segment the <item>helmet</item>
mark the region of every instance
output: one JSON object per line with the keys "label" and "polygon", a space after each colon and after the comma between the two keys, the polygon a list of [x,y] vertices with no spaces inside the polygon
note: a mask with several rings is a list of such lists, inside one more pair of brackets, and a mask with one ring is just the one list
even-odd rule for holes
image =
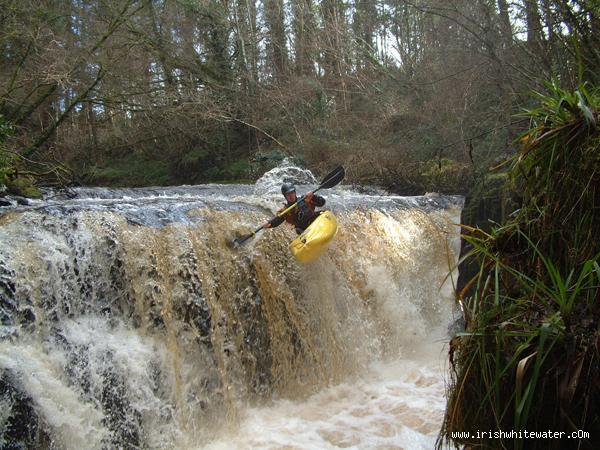
{"label": "helmet", "polygon": [[282,194],[284,195],[291,192],[295,192],[296,190],[295,186],[291,183],[285,182],[287,183],[283,183],[281,189]]}

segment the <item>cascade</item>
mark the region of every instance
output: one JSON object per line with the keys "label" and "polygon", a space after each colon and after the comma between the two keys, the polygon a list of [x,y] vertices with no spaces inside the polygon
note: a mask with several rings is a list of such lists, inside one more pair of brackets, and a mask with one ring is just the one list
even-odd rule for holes
{"label": "cascade", "polygon": [[287,246],[296,234],[287,224],[260,233],[240,249],[227,245],[237,233],[250,231],[273,215],[283,202],[277,187],[283,177],[301,175],[299,194],[314,188],[317,180],[304,170],[278,168],[254,185],[210,185],[133,189],[77,188],[68,196],[48,191],[45,199],[1,210],[0,214],[0,448],[262,448],[291,446],[295,448],[382,447],[432,448],[444,408],[443,359],[454,308],[453,283],[459,248],[458,227],[463,198],[448,196],[401,197],[340,186],[322,192],[339,222],[338,234],[326,253],[315,262],[303,266],[293,259]]}

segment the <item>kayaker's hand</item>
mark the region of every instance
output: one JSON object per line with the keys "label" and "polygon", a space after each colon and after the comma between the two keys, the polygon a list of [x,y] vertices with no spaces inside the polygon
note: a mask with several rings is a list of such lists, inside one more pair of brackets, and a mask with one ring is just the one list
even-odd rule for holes
{"label": "kayaker's hand", "polygon": [[265,223],[262,227],[263,229],[267,229],[272,227],[271,223],[269,222]]}
{"label": "kayaker's hand", "polygon": [[312,203],[313,201],[314,196],[313,192],[309,192],[304,195],[304,200],[309,203]]}

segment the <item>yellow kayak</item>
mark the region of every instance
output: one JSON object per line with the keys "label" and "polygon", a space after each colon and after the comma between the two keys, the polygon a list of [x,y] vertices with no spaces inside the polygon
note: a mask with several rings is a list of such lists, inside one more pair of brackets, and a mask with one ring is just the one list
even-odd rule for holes
{"label": "yellow kayak", "polygon": [[295,239],[290,245],[291,250],[296,259],[300,262],[305,263],[312,261],[323,253],[326,249],[329,243],[334,237],[337,231],[337,224],[335,216],[329,211],[323,211],[304,232]]}

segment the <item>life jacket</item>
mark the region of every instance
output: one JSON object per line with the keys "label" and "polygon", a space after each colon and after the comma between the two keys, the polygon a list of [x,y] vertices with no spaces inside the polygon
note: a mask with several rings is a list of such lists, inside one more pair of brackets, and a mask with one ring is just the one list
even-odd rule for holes
{"label": "life jacket", "polygon": [[[314,197],[303,202],[286,215],[285,221],[295,226],[296,230],[299,234],[306,229],[319,214],[315,210]],[[278,211],[280,212],[294,203],[290,203]]]}

